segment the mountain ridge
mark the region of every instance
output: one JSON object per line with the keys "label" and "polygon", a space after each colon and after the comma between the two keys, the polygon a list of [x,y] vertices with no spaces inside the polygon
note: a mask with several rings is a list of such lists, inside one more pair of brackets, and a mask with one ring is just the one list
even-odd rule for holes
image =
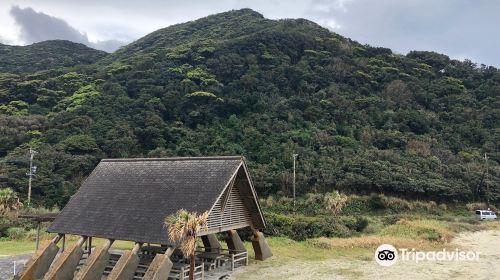
{"label": "mountain ridge", "polygon": [[[493,67],[479,66],[469,61],[458,61],[434,52],[413,51],[406,55],[394,53],[389,49],[360,44],[304,19],[269,20],[250,10],[239,10],[209,16],[198,20],[165,28],[148,35],[114,53],[97,58],[95,63],[32,73],[0,73],[0,123],[4,133],[0,135],[0,161],[17,162],[29,146],[40,152],[36,160],[39,171],[33,195],[43,205],[63,205],[101,158],[126,157],[197,156],[241,154],[248,159],[259,193],[266,194],[291,191],[291,153],[300,153],[297,173],[298,193],[337,191],[355,193],[383,193],[417,199],[430,199],[440,202],[500,201],[500,122],[499,117],[500,71]],[[26,184],[25,166],[0,166],[0,174],[7,174],[6,185],[23,195]],[[488,155],[488,178],[483,156]]]}
{"label": "mountain ridge", "polygon": [[79,65],[91,64],[104,57],[107,53],[85,46],[84,44],[71,42],[66,40],[48,40],[24,46],[13,46],[0,44],[0,72],[12,72],[16,73],[27,72],[32,72],[59,67],[71,67]]}

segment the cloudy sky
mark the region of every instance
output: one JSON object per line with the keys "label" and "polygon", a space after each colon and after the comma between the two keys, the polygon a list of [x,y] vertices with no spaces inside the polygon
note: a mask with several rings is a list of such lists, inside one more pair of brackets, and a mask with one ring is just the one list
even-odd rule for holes
{"label": "cloudy sky", "polygon": [[268,18],[306,18],[326,27],[333,31],[361,42],[376,46],[388,47],[399,53],[405,54],[411,50],[433,50],[458,59],[468,58],[476,62],[500,67],[500,38],[499,34],[500,22],[500,1],[492,0],[322,0],[254,0],[250,1],[234,0],[184,0],[180,1],[162,0],[88,0],[84,1],[70,0],[0,0],[0,43],[23,45],[49,39],[66,39],[87,44],[93,47],[110,51],[127,42],[132,41],[159,28],[231,9],[251,8],[261,13]]}

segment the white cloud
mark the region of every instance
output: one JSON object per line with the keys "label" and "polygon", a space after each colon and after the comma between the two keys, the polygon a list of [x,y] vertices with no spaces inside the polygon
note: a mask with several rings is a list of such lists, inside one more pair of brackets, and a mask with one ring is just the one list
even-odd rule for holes
{"label": "white cloud", "polygon": [[326,19],[328,20],[319,20],[318,23],[319,24],[333,31],[337,31],[337,30],[341,29],[341,25],[338,24],[335,20],[331,19]]}
{"label": "white cloud", "polygon": [[87,34],[78,30],[71,26],[65,21],[59,18],[48,15],[44,13],[35,11],[31,8],[21,8],[18,6],[13,6],[10,11],[10,14],[14,19],[17,25],[20,29],[18,36],[20,40],[26,44],[29,44],[46,40],[62,39],[85,44],[88,46],[111,52],[117,49],[125,43],[117,40],[91,41],[88,38]]}

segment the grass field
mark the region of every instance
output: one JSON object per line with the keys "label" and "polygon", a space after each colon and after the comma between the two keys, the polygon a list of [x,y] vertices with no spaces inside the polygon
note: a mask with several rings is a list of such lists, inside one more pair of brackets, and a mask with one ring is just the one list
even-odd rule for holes
{"label": "grass field", "polygon": [[[460,248],[464,241],[456,243],[454,237],[458,236],[457,241],[468,235],[472,234],[468,245],[486,243],[486,247],[479,248],[483,251],[488,250],[490,242],[497,240],[500,235],[500,221],[488,222],[479,222],[470,220],[466,222],[459,219],[447,218],[436,219],[417,217],[405,217],[397,222],[357,236],[346,238],[319,238],[296,241],[283,237],[267,237],[266,239],[273,253],[273,257],[263,262],[255,260],[251,243],[245,242],[249,255],[250,266],[238,269],[231,275],[233,279],[255,279],[256,275],[264,279],[331,279],[333,274],[339,279],[371,279],[371,275],[376,274],[387,280],[398,279],[402,272],[408,275],[408,279],[419,278],[422,274],[433,272],[429,275],[444,275],[452,277],[461,276],[456,279],[466,279],[471,272],[482,275],[484,279],[492,279],[490,274],[497,272],[483,268],[500,256],[495,255],[495,248],[479,267],[469,263],[464,264],[448,263],[444,266],[430,263],[418,266],[408,263],[403,266],[395,266],[393,270],[381,269],[373,260],[373,255],[375,248],[382,244],[391,244],[399,248],[412,248],[425,251]],[[0,255],[13,255],[29,253],[33,252],[35,244],[33,240],[20,239],[22,240],[0,240]],[[129,249],[133,248],[133,242],[118,241],[113,244],[114,249]],[[106,240],[94,238],[93,245],[100,246]],[[67,246],[75,242],[77,236],[67,238]],[[51,237],[45,234],[45,238]]]}
{"label": "grass field", "polygon": [[[403,219],[394,224],[378,229],[375,233],[346,238],[319,238],[302,241],[294,241],[284,237],[267,237],[268,242],[274,254],[280,257],[271,262],[275,265],[292,260],[301,259],[305,261],[320,261],[335,258],[345,258],[362,259],[371,256],[372,249],[384,243],[392,244],[398,247],[418,248],[423,250],[441,247],[449,242],[458,232],[494,229],[500,229],[500,221],[492,222],[469,223],[458,221],[453,221],[419,218]],[[30,253],[35,250],[35,241],[30,239],[22,239],[18,240],[0,240],[0,256],[6,256]],[[125,241],[115,241],[112,247],[116,249],[129,249],[133,248],[133,242]],[[101,246],[106,240],[94,237],[92,245]],[[72,236],[66,239],[66,247],[76,241],[78,237]],[[246,245],[253,260],[253,251],[248,241]],[[51,239],[52,235],[44,235],[44,239],[41,244]]]}
{"label": "grass field", "polygon": [[[27,240],[0,240],[0,256],[7,256],[23,254],[30,253],[34,252],[36,246],[36,242],[32,240]],[[115,241],[112,247],[116,249],[132,249],[134,243],[127,241]],[[93,246],[100,246],[104,244],[105,240],[98,238],[93,238],[92,243]],[[77,240],[77,236],[72,236],[66,239],[66,246],[69,246]],[[43,239],[40,244],[47,242],[51,239]],[[58,245],[60,246],[63,244],[59,241]]]}
{"label": "grass field", "polygon": [[[451,250],[461,247],[460,242],[450,242],[454,237],[472,234],[480,239],[472,238],[472,244],[481,243],[480,233],[496,232],[491,235],[500,235],[500,221],[490,222],[483,222],[473,225],[465,226],[458,222],[442,221],[424,219],[420,220],[407,221],[383,228],[380,233],[347,238],[319,238],[298,242],[285,238],[279,238],[275,237],[267,239],[274,256],[270,259],[263,262],[251,260],[251,266],[236,271],[232,277],[239,280],[255,279],[255,275],[259,275],[262,279],[331,279],[334,274],[336,279],[372,279],[372,275],[380,275],[384,279],[400,279],[402,274],[407,274],[409,279],[435,279],[430,273],[436,276],[443,275],[454,277],[458,279],[470,279],[468,271],[479,270],[485,270],[481,272],[490,273],[483,267],[476,267],[471,263],[466,263],[463,267],[458,263],[442,265],[433,263],[414,266],[410,263],[407,267],[400,266],[390,269],[382,269],[373,261],[375,249],[382,244],[391,244],[398,248],[414,248],[420,251],[436,251],[444,249]],[[441,233],[446,238],[434,240],[429,240],[429,228]],[[488,266],[490,262],[494,262],[497,255],[491,255],[481,264]],[[489,274],[483,279],[492,279]],[[248,248],[250,255],[254,252]]]}

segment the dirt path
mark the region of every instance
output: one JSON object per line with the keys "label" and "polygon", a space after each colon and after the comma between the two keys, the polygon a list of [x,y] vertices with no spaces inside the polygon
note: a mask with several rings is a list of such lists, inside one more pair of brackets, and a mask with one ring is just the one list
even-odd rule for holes
{"label": "dirt path", "polygon": [[314,262],[294,261],[281,265],[264,262],[239,269],[233,274],[231,279],[274,279],[382,279],[386,280],[395,279],[489,279],[500,279],[500,231],[491,231],[470,232],[459,234],[450,244],[459,248],[463,251],[471,251],[480,252],[479,261],[424,261],[417,263],[413,261],[398,261],[395,265],[388,267],[379,266],[374,260],[356,260],[352,261],[340,259],[332,259]]}

